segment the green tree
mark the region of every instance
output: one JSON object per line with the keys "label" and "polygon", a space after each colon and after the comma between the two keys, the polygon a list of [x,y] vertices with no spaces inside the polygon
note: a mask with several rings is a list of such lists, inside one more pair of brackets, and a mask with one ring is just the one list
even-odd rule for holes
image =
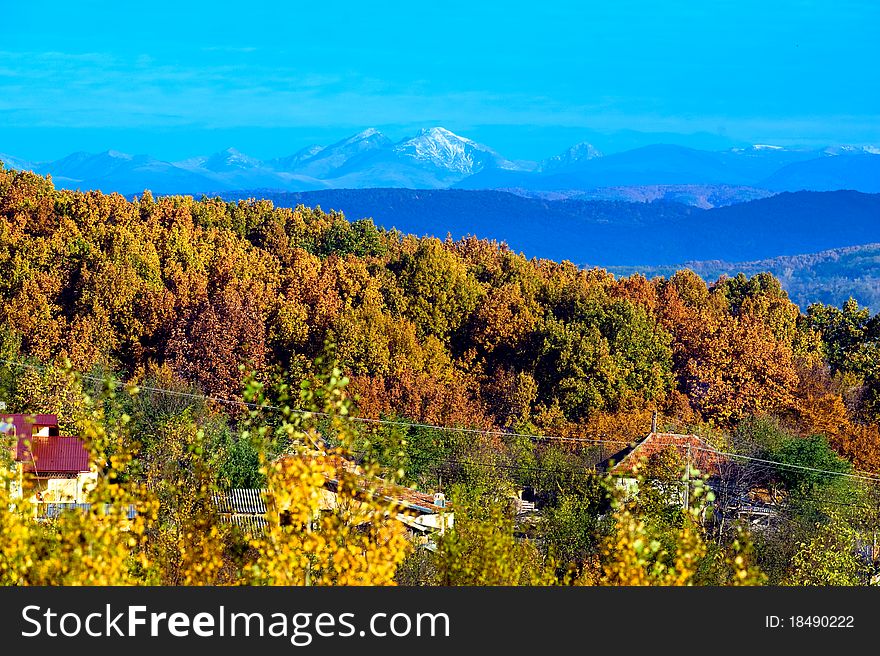
{"label": "green tree", "polygon": [[868,571],[866,564],[855,554],[855,547],[858,536],[848,523],[833,514],[830,520],[818,526],[816,534],[808,541],[800,543],[792,563],[792,571],[787,581],[788,585],[805,586],[848,586],[859,585],[865,581]]}
{"label": "green tree", "polygon": [[416,324],[422,335],[433,335],[444,339],[461,326],[476,307],[483,293],[483,289],[470,273],[464,263],[438,239],[428,238],[419,241],[414,253],[404,255],[400,262],[399,284],[407,297],[406,315]]}

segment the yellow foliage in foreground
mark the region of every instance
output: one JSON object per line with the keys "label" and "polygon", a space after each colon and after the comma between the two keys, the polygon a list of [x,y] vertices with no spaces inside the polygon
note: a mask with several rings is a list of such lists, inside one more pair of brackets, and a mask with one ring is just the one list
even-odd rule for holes
{"label": "yellow foliage in foreground", "polygon": [[[184,418],[176,422],[151,458],[145,457],[146,476],[137,474],[133,457],[136,443],[129,431],[130,417],[117,413],[108,418],[104,407],[119,409],[111,385],[99,404],[86,399],[87,413],[83,435],[100,474],[88,512],[68,511],[53,520],[35,521],[30,503],[11,498],[14,468],[4,447],[0,484],[0,585],[120,585],[157,584],[190,585],[245,584],[284,585],[392,585],[396,569],[410,547],[396,516],[397,508],[370,489],[371,472],[338,472],[339,456],[316,453],[313,438],[302,421],[283,421],[280,429],[289,439],[288,456],[265,463],[271,499],[265,533],[253,537],[220,523],[211,502],[214,490],[199,446],[202,432]],[[347,413],[347,400],[338,389],[329,389],[322,413]],[[333,505],[327,506],[325,485],[328,478],[340,478]],[[334,421],[337,437],[345,441],[346,422]],[[330,384],[342,387],[345,381],[333,380]],[[266,436],[265,426],[255,431]],[[132,506],[138,511],[129,518]]]}
{"label": "yellow foliage in foreground", "polygon": [[[371,466],[356,467],[344,457],[346,444],[352,444],[350,402],[343,390],[347,381],[336,368],[320,388],[305,386],[297,404],[313,409],[308,413],[290,410],[282,389],[282,418],[273,425],[263,420],[259,410],[265,406],[260,385],[251,381],[248,392],[256,400],[243,437],[258,443],[268,487],[266,529],[251,534],[220,521],[213,498],[217,491],[203,432],[185,412],[156,428],[146,449],[133,436],[131,417],[124,413],[111,383],[97,400],[84,396],[82,434],[99,475],[89,512],[69,511],[52,520],[35,521],[30,504],[11,498],[13,470],[6,447],[0,452],[7,460],[0,468],[0,585],[394,585],[398,569],[412,549],[397,515],[400,509],[382,493],[383,481]],[[712,497],[698,477],[690,482],[694,503],[672,535],[660,537],[640,502],[618,500],[613,515],[613,528],[600,545],[596,563],[586,563],[578,576],[559,575],[554,564],[531,542],[516,539],[513,521],[499,506],[463,512],[455,528],[438,541],[433,582],[442,585],[543,585],[568,582],[590,585],[698,585],[700,569],[714,558],[722,559],[727,581],[735,585],[762,583],[762,575],[748,564],[745,551],[734,545],[734,550],[711,556],[699,518]],[[331,433],[340,446],[329,450],[323,439]],[[320,432],[314,419],[322,417]]]}

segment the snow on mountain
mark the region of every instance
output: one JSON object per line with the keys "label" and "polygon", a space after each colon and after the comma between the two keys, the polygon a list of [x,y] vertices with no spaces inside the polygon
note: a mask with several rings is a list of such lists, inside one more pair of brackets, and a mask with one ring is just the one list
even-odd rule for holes
{"label": "snow on mountain", "polygon": [[562,153],[538,163],[508,160],[491,148],[442,127],[430,127],[396,143],[372,127],[328,146],[311,145],[288,156],[262,161],[231,148],[209,155],[169,163],[147,155],[132,155],[111,150],[98,154],[78,152],[53,162],[32,162],[10,155],[0,155],[7,167],[51,174],[58,187],[138,193],[147,187],[156,193],[206,193],[233,190],[307,191],[331,188],[510,189],[525,193],[599,193],[602,197],[650,199],[661,197],[696,204],[726,204],[740,198],[752,198],[756,190],[851,189],[876,192],[880,150],[876,145],[837,145],[822,149],[789,148],[763,143],[726,150],[702,150],[667,144],[654,144],[605,156],[587,142],[578,143]]}
{"label": "snow on mountain", "polygon": [[434,189],[448,187],[476,172],[487,170],[519,170],[521,165],[507,160],[491,148],[455,134],[441,126],[421,130],[415,136],[384,147],[375,148],[351,158],[335,171],[332,179],[325,179],[331,187],[346,188],[391,187],[418,189]]}
{"label": "snow on mountain", "polygon": [[204,168],[211,171],[220,172],[235,170],[243,170],[264,167],[261,161],[248,156],[233,148],[227,148],[227,149],[215,154],[208,158],[204,164]]}
{"label": "snow on mountain", "polygon": [[746,155],[753,154],[768,154],[794,152],[815,152],[808,149],[798,148],[787,148],[783,146],[770,144],[753,144],[748,146],[736,147],[731,148],[727,152]]}
{"label": "snow on mountain", "polygon": [[324,150],[324,146],[318,145],[310,145],[288,156],[276,158],[267,161],[266,165],[276,171],[280,171],[285,172],[294,171],[302,164],[315,156],[319,153]]}
{"label": "snow on mountain", "polygon": [[257,159],[246,155],[231,147],[209,156],[202,156],[192,158],[173,163],[178,167],[189,171],[212,172],[218,173],[251,169],[263,167],[263,163]]}
{"label": "snow on mountain", "polygon": [[595,158],[602,157],[602,153],[592,145],[586,142],[581,142],[571,147],[565,151],[541,162],[537,170],[541,172],[547,172],[555,170],[575,164],[579,162],[587,161]]}
{"label": "snow on mountain", "polygon": [[514,170],[519,168],[515,163],[505,159],[491,148],[455,134],[443,127],[434,127],[427,129],[423,129],[414,137],[400,142],[393,147],[393,152],[403,158],[410,158],[424,164],[460,174],[462,177],[476,173],[488,167]]}
{"label": "snow on mountain", "polygon": [[393,144],[388,138],[375,128],[370,128],[322,149],[313,156],[303,161],[296,169],[296,173],[316,178],[322,178],[335,177],[334,174],[351,160],[356,157],[387,148]]}
{"label": "snow on mountain", "polygon": [[835,146],[831,146],[823,150],[823,154],[836,156],[839,155],[857,155],[870,154],[875,155],[880,154],[880,148],[874,145],[837,145]]}

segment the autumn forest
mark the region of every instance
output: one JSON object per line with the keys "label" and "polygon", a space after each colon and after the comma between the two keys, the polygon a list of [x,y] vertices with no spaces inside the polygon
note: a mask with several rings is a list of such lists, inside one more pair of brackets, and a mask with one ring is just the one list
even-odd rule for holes
{"label": "autumn forest", "polygon": [[[98,492],[135,503],[141,484],[156,506],[140,515],[137,546],[107,539],[108,523],[89,529],[82,518],[61,519],[113,552],[114,572],[92,582],[214,583],[353,582],[420,584],[859,584],[872,582],[878,520],[880,465],[880,319],[851,301],[838,308],[815,303],[802,313],[770,273],[705,281],[688,269],[652,280],[523,256],[498,243],[472,237],[453,241],[377,229],[371,221],[311,207],[280,208],[265,200],[111,195],[58,190],[47,177],[0,169],[0,397],[14,413],[57,413],[64,434],[92,436],[91,451],[102,472],[116,472]],[[335,563],[332,538],[314,544],[283,522],[255,542],[217,526],[206,501],[214,489],[271,487],[274,475],[306,485],[308,465],[277,458],[307,438],[333,448],[374,477],[430,493],[442,490],[452,499],[456,524],[428,549],[417,548],[376,518],[371,535],[351,528],[351,518],[327,519],[325,529],[363,547],[344,567],[310,565],[301,581],[302,553]],[[729,477],[773,500],[773,519],[758,527],[723,511],[720,496],[673,451],[643,464],[638,498],[624,497],[602,468],[613,455],[644,438],[653,423],[667,433],[697,435],[736,465]],[[62,532],[35,532],[9,513],[0,521],[2,581],[40,583],[60,575],[16,559],[13,538],[40,545],[49,554],[68,553]],[[523,521],[509,502],[527,489],[537,508]],[[664,490],[687,476],[688,507],[670,501]],[[79,554],[66,566],[73,581]],[[196,538],[181,526],[202,527]]]}

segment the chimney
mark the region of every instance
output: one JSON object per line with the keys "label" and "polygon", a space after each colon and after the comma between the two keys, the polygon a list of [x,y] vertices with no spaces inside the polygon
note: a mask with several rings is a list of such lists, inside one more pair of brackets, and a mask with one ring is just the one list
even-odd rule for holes
{"label": "chimney", "polygon": [[655,410],[652,415],[651,432],[652,434],[657,432],[657,411]]}
{"label": "chimney", "polygon": [[434,493],[434,505],[435,505],[441,508],[446,508],[446,503],[445,494],[441,492]]}

